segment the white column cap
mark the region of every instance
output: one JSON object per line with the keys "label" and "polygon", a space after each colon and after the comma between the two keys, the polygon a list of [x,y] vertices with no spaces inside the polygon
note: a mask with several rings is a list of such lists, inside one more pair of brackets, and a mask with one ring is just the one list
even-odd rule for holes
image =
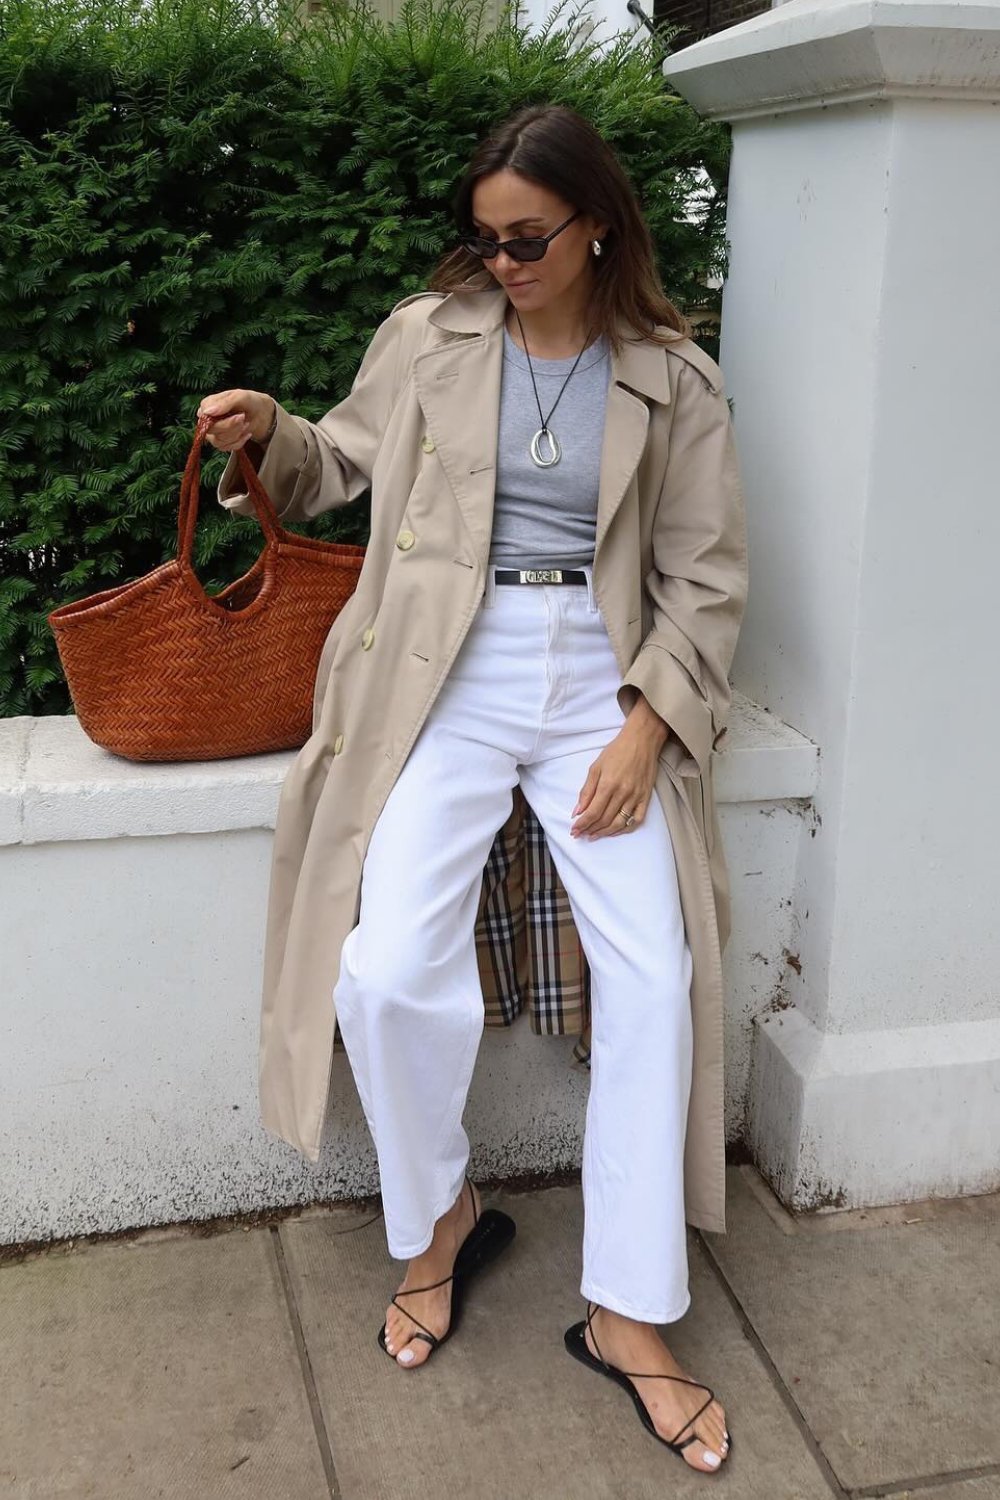
{"label": "white column cap", "polygon": [[944,0],[788,0],[768,11],[682,49],[665,60],[663,73],[701,115],[723,120],[896,97],[920,97],[1000,102],[1000,4]]}

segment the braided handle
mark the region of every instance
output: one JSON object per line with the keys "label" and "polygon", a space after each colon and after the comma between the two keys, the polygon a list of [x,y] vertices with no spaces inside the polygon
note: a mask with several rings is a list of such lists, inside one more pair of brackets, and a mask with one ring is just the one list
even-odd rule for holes
{"label": "braided handle", "polygon": [[[198,420],[182,479],[178,523],[178,559],[190,568],[200,497],[201,450],[209,427],[215,418],[211,416],[202,416]],[[239,466],[247,485],[247,490],[269,547],[274,547],[288,536],[260,479],[244,448],[236,450]]]}

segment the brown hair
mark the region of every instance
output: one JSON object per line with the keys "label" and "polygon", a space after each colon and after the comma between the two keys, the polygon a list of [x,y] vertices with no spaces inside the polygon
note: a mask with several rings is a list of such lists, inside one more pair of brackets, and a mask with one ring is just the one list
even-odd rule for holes
{"label": "brown hair", "polygon": [[[640,337],[664,344],[691,336],[692,324],[665,294],[657,271],[652,238],[630,181],[614,151],[589,121],[570,106],[538,104],[525,107],[495,126],[477,147],[453,198],[453,212],[459,235],[473,234],[472,193],[478,180],[506,167],[549,188],[574,207],[609,225],[600,257],[594,257],[595,291],[592,305],[594,328],[607,336],[618,353],[617,325],[620,319]],[[448,292],[460,289],[475,291],[498,285],[485,263],[461,245],[438,260],[427,283],[427,290]],[[673,334],[657,333],[657,325],[665,325]]]}

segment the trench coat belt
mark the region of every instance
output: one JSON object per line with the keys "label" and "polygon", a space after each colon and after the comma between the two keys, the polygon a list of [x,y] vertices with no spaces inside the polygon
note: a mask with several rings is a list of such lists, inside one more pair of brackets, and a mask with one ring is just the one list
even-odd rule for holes
{"label": "trench coat belt", "polygon": [[587,576],[583,570],[563,569],[510,569],[494,568],[495,583],[555,583],[560,584],[579,583],[586,584]]}

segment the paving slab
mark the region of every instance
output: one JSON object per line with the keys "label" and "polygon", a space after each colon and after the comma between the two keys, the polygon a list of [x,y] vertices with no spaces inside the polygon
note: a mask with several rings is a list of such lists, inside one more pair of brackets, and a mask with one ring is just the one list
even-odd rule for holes
{"label": "paving slab", "polygon": [[0,1268],[0,1494],[6,1500],[154,1500],[327,1500],[329,1493],[270,1230],[257,1228],[208,1238],[174,1237],[92,1245],[56,1251]]}
{"label": "paving slab", "polygon": [[[840,1483],[848,1489],[891,1485],[893,1495],[909,1486],[928,1500],[955,1475],[955,1500],[981,1500],[976,1485],[992,1500],[1000,1500],[1000,1195],[830,1215],[796,1217],[786,1214],[751,1167],[730,1167],[727,1176],[727,1234],[703,1237]],[[995,1473],[957,1481],[966,1471],[992,1467]]]}
{"label": "paving slab", "polygon": [[513,1194],[484,1192],[484,1206],[498,1206],[515,1218],[519,1232],[508,1252],[471,1285],[459,1332],[412,1373],[398,1368],[376,1344],[380,1321],[405,1268],[386,1253],[383,1222],[346,1209],[283,1224],[280,1235],[343,1500],[618,1500],[704,1497],[707,1485],[724,1484],[727,1500],[827,1500],[832,1492],[812,1450],[744,1329],[727,1293],[694,1234],[688,1234],[693,1305],[685,1317],[662,1330],[682,1365],[714,1388],[729,1417],[734,1450],[718,1475],[698,1473],[645,1432],[626,1393],[571,1359],[561,1343],[564,1330],[587,1310],[579,1290],[583,1215],[579,1186]]}
{"label": "paving slab", "polygon": [[994,1474],[944,1484],[943,1486],[933,1485],[926,1487],[922,1484],[917,1488],[905,1488],[888,1492],[888,1500],[1000,1500],[1000,1475]]}

